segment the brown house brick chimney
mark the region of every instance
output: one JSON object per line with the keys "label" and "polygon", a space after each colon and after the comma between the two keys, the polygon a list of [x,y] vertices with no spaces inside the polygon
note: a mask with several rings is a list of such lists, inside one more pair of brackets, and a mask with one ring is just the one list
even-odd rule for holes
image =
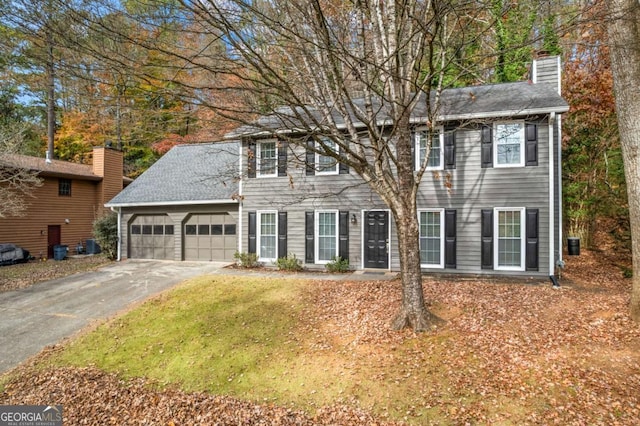
{"label": "brown house brick chimney", "polygon": [[103,206],[123,189],[123,154],[121,151],[106,147],[94,147],[93,152],[93,173],[104,178],[98,185],[98,217],[108,210]]}

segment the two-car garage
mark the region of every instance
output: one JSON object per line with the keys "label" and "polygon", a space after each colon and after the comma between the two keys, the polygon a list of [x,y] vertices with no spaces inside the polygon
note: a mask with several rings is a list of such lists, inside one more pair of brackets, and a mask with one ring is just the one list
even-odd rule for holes
{"label": "two-car garage", "polygon": [[200,261],[233,261],[237,247],[237,225],[235,217],[227,212],[217,213],[161,214],[132,215],[128,226],[129,244],[128,257],[139,259],[187,260]]}

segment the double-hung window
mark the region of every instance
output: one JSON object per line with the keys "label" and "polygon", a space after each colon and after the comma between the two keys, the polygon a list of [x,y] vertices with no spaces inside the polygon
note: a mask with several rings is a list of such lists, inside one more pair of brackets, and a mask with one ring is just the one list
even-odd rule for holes
{"label": "double-hung window", "polygon": [[415,151],[417,155],[415,155],[415,169],[418,170],[423,164],[428,155],[426,170],[443,170],[443,157],[444,137],[443,128],[437,128],[431,133],[427,128],[417,129],[415,136]]}
{"label": "double-hung window", "polygon": [[64,179],[62,178],[58,180],[59,186],[59,196],[71,196],[71,191],[72,181],[69,179]]}
{"label": "double-hung window", "polygon": [[315,163],[316,161],[316,174],[326,174],[324,175],[339,174],[337,159],[330,155],[325,155],[320,152],[324,151],[327,152],[331,151],[333,152],[337,152],[337,148],[334,142],[325,138],[322,142],[324,147],[318,143],[316,148],[320,151],[316,153]]}
{"label": "double-hung window", "polygon": [[316,242],[315,247],[315,263],[320,264],[325,264],[331,262],[338,254],[338,211],[333,210],[329,211],[315,211],[315,238]]}
{"label": "double-hung window", "polygon": [[520,167],[524,166],[524,151],[525,129],[524,121],[511,121],[507,122],[494,123],[494,141],[495,145],[493,163],[495,167]]}
{"label": "double-hung window", "polygon": [[419,230],[420,252],[421,266],[427,268],[444,268],[444,216],[442,208],[433,210],[425,210],[419,211]]}
{"label": "double-hung window", "polygon": [[525,208],[494,208],[494,234],[496,237],[496,243],[494,243],[494,248],[495,270],[502,270],[525,271]]}
{"label": "double-hung window", "polygon": [[260,260],[275,261],[277,258],[277,243],[278,239],[277,232],[277,211],[261,211],[257,213],[257,255]]}
{"label": "double-hung window", "polygon": [[278,144],[276,140],[261,141],[257,145],[257,174],[261,177],[272,177],[277,176]]}

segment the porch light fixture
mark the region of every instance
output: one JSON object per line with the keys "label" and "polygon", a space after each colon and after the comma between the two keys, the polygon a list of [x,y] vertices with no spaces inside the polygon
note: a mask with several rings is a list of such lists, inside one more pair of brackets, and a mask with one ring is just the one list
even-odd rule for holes
{"label": "porch light fixture", "polygon": [[357,224],[357,219],[355,214],[352,214],[350,221],[350,223],[354,225]]}

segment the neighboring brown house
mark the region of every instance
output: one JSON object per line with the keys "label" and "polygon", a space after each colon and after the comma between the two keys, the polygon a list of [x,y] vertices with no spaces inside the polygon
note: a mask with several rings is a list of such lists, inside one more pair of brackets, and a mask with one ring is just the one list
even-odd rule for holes
{"label": "neighboring brown house", "polygon": [[123,189],[123,156],[121,151],[102,147],[95,147],[93,151],[93,165],[78,164],[64,161],[17,155],[5,157],[2,161],[38,172],[38,176],[43,179],[43,185],[33,191],[33,197],[27,198],[28,208],[24,216],[0,219],[0,243],[14,243],[28,250],[36,258],[53,257],[53,246],[60,244],[67,245],[70,253],[76,253],[76,248],[80,242],[86,249],[86,240],[92,238],[92,225],[94,220],[109,210],[103,205]]}

